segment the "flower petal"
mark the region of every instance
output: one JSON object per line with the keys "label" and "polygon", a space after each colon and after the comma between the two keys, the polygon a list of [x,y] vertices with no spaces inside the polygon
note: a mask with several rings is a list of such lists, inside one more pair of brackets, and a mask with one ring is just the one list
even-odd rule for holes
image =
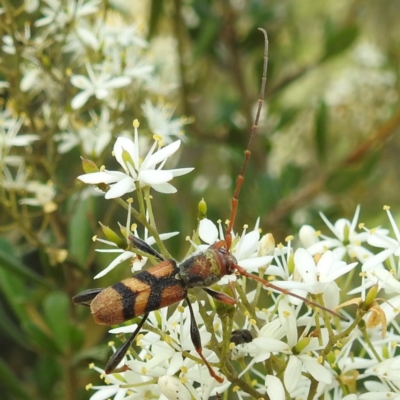
{"label": "flower petal", "polygon": [[201,240],[210,245],[216,242],[218,238],[218,230],[215,224],[210,220],[206,218],[205,218],[200,221],[199,226],[199,236]]}
{"label": "flower petal", "polygon": [[143,161],[142,168],[146,169],[153,168],[159,163],[165,160],[173,154],[179,149],[181,142],[182,141],[178,140],[162,148],[148,158],[147,158]]}
{"label": "flower petal", "polygon": [[[121,137],[118,137],[114,145],[113,149],[114,155],[119,164],[126,170],[127,168],[125,162],[123,158],[123,152],[125,151],[130,154],[134,163],[135,163],[135,159],[134,155],[136,150],[135,145],[135,143],[130,139],[129,138],[120,136]],[[137,170],[139,169],[139,165],[134,165]]]}
{"label": "flower petal", "polygon": [[284,384],[286,388],[289,393],[293,392],[296,388],[300,379],[302,367],[302,363],[301,362],[297,357],[292,355],[289,359],[284,375]]}
{"label": "flower petal", "polygon": [[103,270],[94,277],[94,279],[97,279],[105,275],[113,269],[118,265],[124,261],[135,256],[134,252],[125,251],[117,257]]}
{"label": "flower petal", "polygon": [[93,95],[93,92],[88,90],[84,90],[76,95],[71,101],[71,106],[73,109],[77,109],[81,107],[86,103],[89,98],[89,97]]}
{"label": "flower petal", "polygon": [[155,184],[151,185],[153,189],[160,193],[169,194],[176,193],[177,191],[177,189],[175,187],[168,183],[163,183],[161,184]]}
{"label": "flower petal", "polygon": [[162,170],[145,170],[139,172],[138,180],[145,183],[146,184],[151,186],[155,184],[160,184],[165,183],[173,179],[173,175],[170,172]]}
{"label": "flower petal", "polygon": [[108,199],[117,198],[122,196],[127,193],[135,191],[135,187],[133,179],[130,177],[125,175],[125,178],[122,179],[118,182],[112,185],[111,187],[105,195],[105,198]]}
{"label": "flower petal", "polygon": [[301,276],[305,283],[315,283],[317,280],[317,268],[314,261],[313,257],[304,249],[300,248],[296,250],[294,255],[295,265],[297,270]]}
{"label": "flower petal", "polygon": [[328,384],[332,383],[332,374],[327,368],[322,365],[314,358],[306,354],[302,354],[297,357],[302,361],[305,368],[318,382]]}
{"label": "flower petal", "polygon": [[117,182],[127,176],[123,173],[118,171],[106,171],[102,172],[95,172],[81,175],[76,178],[78,179],[85,183],[90,184],[101,184],[99,183],[111,184]]}
{"label": "flower petal", "polygon": [[267,375],[265,381],[265,385],[267,393],[269,397],[270,398],[276,400],[285,400],[285,393],[283,385],[280,379],[279,379],[275,376],[271,375]]}

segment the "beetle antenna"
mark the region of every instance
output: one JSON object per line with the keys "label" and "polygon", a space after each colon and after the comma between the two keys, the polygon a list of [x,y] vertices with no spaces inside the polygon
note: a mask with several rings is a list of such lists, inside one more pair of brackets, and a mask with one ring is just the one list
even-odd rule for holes
{"label": "beetle antenna", "polygon": [[348,322],[349,320],[344,316],[330,309],[307,298],[299,295],[288,290],[280,287],[269,282],[255,275],[248,272],[242,267],[238,265],[235,265],[235,268],[240,275],[244,276],[261,283],[266,287],[270,289],[295,298],[301,300],[309,306],[318,308],[324,311],[329,313],[334,316]]}
{"label": "beetle antenna", "polygon": [[251,152],[251,144],[257,130],[262,107],[264,101],[266,81],[267,79],[268,53],[268,37],[266,32],[262,27],[257,29],[263,33],[265,39],[265,43],[263,67],[260,92],[258,101],[258,105],[255,118],[251,129],[250,136],[247,148],[245,151],[243,165],[237,178],[236,187],[232,199],[230,220],[226,231],[225,240],[227,245],[227,249],[230,249],[232,242],[232,231],[236,217],[240,191],[244,179],[244,175]]}

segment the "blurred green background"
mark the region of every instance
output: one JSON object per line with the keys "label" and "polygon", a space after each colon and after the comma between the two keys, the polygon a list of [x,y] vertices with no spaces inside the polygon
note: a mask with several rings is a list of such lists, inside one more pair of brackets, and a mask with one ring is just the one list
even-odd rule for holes
{"label": "blurred green background", "polygon": [[[351,219],[357,205],[361,205],[361,220],[369,227],[388,225],[382,207],[389,204],[395,216],[399,214],[400,122],[399,76],[400,70],[400,1],[327,0],[323,2],[278,0],[266,1],[159,0],[135,2],[104,2],[114,13],[124,9],[124,18],[134,20],[139,10],[149,43],[163,37],[174,41],[176,51],[173,66],[180,86],[165,99],[176,108],[174,115],[190,117],[191,123],[185,126],[186,141],[182,147],[177,167],[194,166],[196,171],[173,181],[179,192],[173,195],[154,195],[154,210],[160,232],[180,231],[180,235],[166,242],[169,250],[179,261],[188,249],[184,238],[196,229],[198,201],[204,197],[208,206],[208,217],[214,220],[229,218],[231,197],[251,128],[260,86],[264,43],[258,27],[265,28],[269,36],[269,63],[265,103],[241,194],[235,229],[240,231],[245,223],[252,227],[259,216],[263,233],[272,232],[278,244],[306,222],[327,233],[318,214],[320,210],[333,221],[342,217]],[[84,399],[90,396],[84,389],[87,382],[100,383],[98,375],[86,367],[90,361],[103,366],[109,354],[107,329],[96,325],[86,309],[73,307],[70,298],[85,288],[106,286],[127,276],[129,269],[121,266],[94,284],[92,277],[111,260],[94,254],[92,235],[99,232],[97,220],[117,230],[117,221],[125,223],[126,213],[100,197],[78,202],[70,196],[83,188],[74,178],[82,173],[78,149],[52,158],[47,178],[65,186],[55,200],[59,208],[49,217],[38,211],[22,217],[10,211],[8,203],[3,199],[0,206],[0,396],[2,400],[21,399]],[[32,14],[23,12],[23,2],[0,0],[4,12],[0,15],[2,44],[6,35],[41,17],[39,9]],[[10,88],[3,91],[2,102],[22,115],[35,105],[28,97],[18,105],[18,76],[6,69],[4,62],[0,67],[1,80],[12,78]],[[126,119],[140,118],[139,102],[138,108],[125,113]],[[111,144],[100,164],[110,165]],[[41,157],[49,157],[48,149],[43,146]],[[51,130],[44,126],[42,131],[51,136]],[[162,75],[164,66],[160,63],[158,72]],[[149,133],[144,122],[142,131]]]}

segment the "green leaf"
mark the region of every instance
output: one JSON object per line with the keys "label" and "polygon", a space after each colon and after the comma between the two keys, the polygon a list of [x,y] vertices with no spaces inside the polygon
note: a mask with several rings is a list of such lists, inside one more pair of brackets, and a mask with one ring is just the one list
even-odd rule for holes
{"label": "green leaf", "polygon": [[12,309],[20,321],[22,321],[28,318],[28,314],[24,305],[29,299],[29,294],[21,276],[17,274],[10,273],[8,269],[4,269],[0,268],[0,289],[3,293],[9,305]]}
{"label": "green leaf", "polygon": [[194,55],[194,60],[204,55],[207,51],[209,49],[215,44],[216,40],[217,33],[220,27],[220,21],[214,18],[210,17],[210,18],[205,20],[203,24],[202,28],[199,32],[201,33],[197,38],[195,44],[195,48],[193,53]]}
{"label": "green leaf", "polygon": [[[0,357],[0,387],[5,388],[11,395],[9,398],[12,398],[16,400],[30,400],[31,396],[24,390],[24,386],[19,378],[16,377],[13,372],[5,362]],[[2,396],[7,398],[7,394],[3,392],[4,388],[2,391]]]}
{"label": "green leaf", "polygon": [[45,319],[52,332],[54,341],[57,343],[58,347],[64,351],[67,349],[69,341],[69,329],[70,323],[68,318],[71,301],[64,292],[53,292],[44,299],[43,306]]}
{"label": "green leaf", "polygon": [[4,240],[0,240],[0,269],[3,269],[13,273],[14,274],[31,282],[34,282],[49,288],[53,286],[49,283],[41,276],[27,267],[15,256],[12,253],[8,247],[8,245]]}
{"label": "green leaf", "polygon": [[277,131],[293,121],[298,114],[299,110],[298,108],[292,107],[290,108],[284,108],[283,110],[279,110],[280,119],[274,130]]}
{"label": "green leaf", "polygon": [[0,329],[5,332],[5,334],[17,344],[22,347],[27,349],[31,349],[25,336],[21,330],[9,316],[2,304],[0,302],[0,319],[1,323],[0,325]]}
{"label": "green leaf", "polygon": [[54,384],[55,382],[59,382],[62,376],[62,373],[60,363],[53,357],[48,355],[44,355],[38,359],[38,361],[33,371],[33,378],[40,391],[43,398],[54,398],[57,389]]}
{"label": "green leaf", "polygon": [[359,184],[367,179],[374,170],[375,165],[379,158],[379,151],[370,151],[370,154],[366,155],[362,161],[362,163],[346,166],[332,173],[328,178],[326,184],[327,188],[331,191],[337,193],[342,192]]}
{"label": "green leaf", "polygon": [[353,44],[359,33],[358,27],[354,26],[346,26],[337,30],[333,30],[327,29],[324,56],[322,57],[322,61],[325,61],[329,59],[338,55],[346,50]]}
{"label": "green leaf", "polygon": [[91,238],[93,233],[88,221],[88,215],[93,213],[93,199],[90,198],[83,201],[81,201],[74,211],[68,225],[68,249],[71,255],[77,259],[83,265],[86,261],[91,243]]}
{"label": "green leaf", "polygon": [[50,353],[61,354],[60,349],[57,344],[50,335],[47,334],[40,329],[35,324],[28,320],[23,322],[23,326],[28,336],[32,342],[42,349]]}
{"label": "green leaf", "polygon": [[319,104],[315,118],[315,139],[317,157],[322,165],[326,159],[327,132],[328,128],[328,120],[329,116],[328,109],[325,102],[322,99]]}
{"label": "green leaf", "polygon": [[281,174],[280,178],[281,190],[281,194],[285,196],[290,194],[294,191],[296,187],[298,187],[301,180],[302,175],[302,171],[299,167],[292,164],[287,164],[284,168]]}
{"label": "green leaf", "polygon": [[71,348],[74,352],[75,351],[79,350],[82,346],[84,342],[86,333],[84,329],[80,326],[77,324],[71,324],[69,327],[69,333]]}
{"label": "green leaf", "polygon": [[161,18],[164,11],[164,1],[160,0],[152,0],[151,2],[149,24],[148,37],[148,41],[155,34],[157,26]]}

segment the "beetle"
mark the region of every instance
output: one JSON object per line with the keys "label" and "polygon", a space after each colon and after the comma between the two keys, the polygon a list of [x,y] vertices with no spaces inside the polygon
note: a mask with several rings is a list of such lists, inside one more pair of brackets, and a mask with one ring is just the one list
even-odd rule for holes
{"label": "beetle", "polygon": [[240,345],[238,344],[248,343],[252,342],[253,338],[253,336],[249,330],[247,329],[238,329],[240,330],[235,330],[231,332],[230,342],[235,344],[235,346]]}
{"label": "beetle", "polygon": [[201,288],[209,295],[221,302],[231,305],[236,304],[236,300],[225,294],[209,288],[224,276],[236,273],[256,281],[271,289],[299,299],[311,306],[317,307],[335,316],[341,316],[333,311],[308,299],[281,288],[255,275],[249,273],[238,264],[235,258],[230,252],[232,241],[232,233],[238,206],[240,190],[244,179],[244,175],[250,155],[251,142],[256,133],[264,97],[267,73],[268,57],[268,38],[265,29],[258,28],[264,35],[265,41],[264,60],[261,86],[257,109],[242,167],[238,176],[231,204],[231,214],[224,239],[213,244],[204,251],[194,254],[180,263],[172,259],[166,259],[144,241],[130,234],[129,239],[134,248],[154,257],[159,263],[107,288],[90,289],[80,293],[73,297],[73,303],[90,306],[95,322],[105,325],[112,325],[127,321],[139,316],[144,316],[130,337],[112,356],[105,367],[105,373],[110,373],[118,366],[144,324],[150,312],[173,304],[186,299],[190,315],[190,332],[192,341],[198,354],[208,369],[211,376],[221,383],[223,379],[215,373],[202,353],[202,345],[192,306],[188,298],[188,290],[195,288]]}

